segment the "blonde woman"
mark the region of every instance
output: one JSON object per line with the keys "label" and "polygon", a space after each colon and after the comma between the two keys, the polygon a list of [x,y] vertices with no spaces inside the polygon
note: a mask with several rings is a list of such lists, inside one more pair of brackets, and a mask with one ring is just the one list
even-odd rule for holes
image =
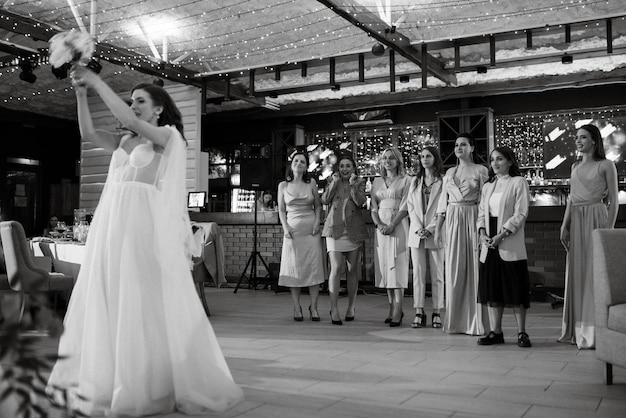
{"label": "blonde woman", "polygon": [[375,248],[375,287],[386,288],[389,302],[389,314],[385,321],[391,327],[400,326],[403,317],[402,304],[403,294],[408,285],[409,263],[409,253],[407,243],[407,236],[409,227],[407,205],[407,198],[412,178],[406,175],[402,154],[395,148],[387,148],[382,152],[379,164],[381,176],[374,180],[371,191],[371,217],[376,227]]}

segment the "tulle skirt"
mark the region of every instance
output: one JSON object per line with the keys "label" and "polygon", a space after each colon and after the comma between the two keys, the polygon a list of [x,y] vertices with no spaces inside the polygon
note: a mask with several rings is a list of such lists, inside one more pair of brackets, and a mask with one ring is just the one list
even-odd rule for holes
{"label": "tulle skirt", "polygon": [[103,195],[90,228],[85,256],[78,279],[72,294],[64,322],[65,331],[60,340],[59,355],[68,357],[57,362],[50,376],[48,392],[61,388],[69,391],[71,406],[89,415],[110,414],[143,415],[179,411],[196,414],[227,409],[242,398],[242,391],[234,382],[211,326],[196,293],[183,246],[172,245],[173,237],[165,236],[163,225],[168,222],[161,210],[163,196],[155,187],[141,183],[123,183],[110,186]]}

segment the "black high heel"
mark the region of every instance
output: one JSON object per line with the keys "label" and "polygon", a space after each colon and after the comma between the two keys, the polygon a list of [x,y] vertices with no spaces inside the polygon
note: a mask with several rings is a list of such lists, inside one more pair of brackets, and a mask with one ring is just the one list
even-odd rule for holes
{"label": "black high heel", "polygon": [[393,321],[390,321],[389,326],[392,327],[399,327],[401,325],[403,317],[404,317],[404,313],[402,312],[400,320],[397,322]]}
{"label": "black high heel", "polygon": [[296,313],[294,309],[294,321],[298,321],[299,322],[303,321],[303,316],[302,309],[303,308],[299,307],[300,316],[296,316],[295,313]]}
{"label": "black high heel", "polygon": [[334,325],[342,325],[342,323],[341,319],[337,320],[333,320],[332,317],[332,310],[330,311],[331,323]]}
{"label": "black high heel", "polygon": [[352,311],[354,312],[352,316],[348,316],[346,312],[345,321],[349,322],[347,321],[354,321],[355,317],[354,313],[356,312]]}
{"label": "black high heel", "polygon": [[312,309],[310,304],[309,307],[309,311],[311,319],[314,322],[320,322],[320,317],[318,316],[313,316],[312,313]]}

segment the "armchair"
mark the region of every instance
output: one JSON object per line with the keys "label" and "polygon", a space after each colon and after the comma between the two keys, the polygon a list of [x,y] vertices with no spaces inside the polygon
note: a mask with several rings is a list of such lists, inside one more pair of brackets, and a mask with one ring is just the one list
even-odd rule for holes
{"label": "armchair", "polygon": [[626,367],[626,256],[626,229],[597,229],[592,233],[594,264],[593,262],[594,282],[596,349],[596,357],[605,362],[605,381],[607,385],[613,384],[613,365]]}
{"label": "armchair", "polygon": [[35,261],[30,251],[22,225],[15,221],[0,222],[0,234],[6,270],[6,274],[0,275],[0,291],[10,291],[20,293],[22,297],[20,319],[26,304],[26,295],[39,292],[68,291],[72,289],[74,284],[74,278],[60,273],[53,273],[39,267]]}

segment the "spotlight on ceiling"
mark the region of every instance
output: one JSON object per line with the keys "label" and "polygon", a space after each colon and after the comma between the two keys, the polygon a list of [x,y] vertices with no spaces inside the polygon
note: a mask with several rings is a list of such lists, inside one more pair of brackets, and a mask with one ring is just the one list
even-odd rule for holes
{"label": "spotlight on ceiling", "polygon": [[480,74],[486,74],[487,72],[487,67],[485,66],[477,66],[476,69],[477,73]]}
{"label": "spotlight on ceiling", "polygon": [[399,78],[400,82],[403,83],[408,83],[410,79],[409,75],[401,75]]}
{"label": "spotlight on ceiling", "polygon": [[18,64],[22,71],[20,72],[19,77],[20,79],[29,83],[35,83],[37,77],[33,73],[34,67],[29,58],[21,58]]}
{"label": "spotlight on ceiling", "polygon": [[51,67],[51,71],[56,78],[60,80],[63,79],[67,78],[69,69],[71,68],[71,64],[69,63],[65,63],[65,64],[58,68],[57,68],[53,66]]}
{"label": "spotlight on ceiling", "polygon": [[566,53],[566,54],[563,55],[561,59],[562,64],[569,64],[573,63],[573,56],[570,55]]}
{"label": "spotlight on ceiling", "polygon": [[340,88],[340,84],[335,84],[331,86],[331,90],[334,91],[339,91],[341,87]]}
{"label": "spotlight on ceiling", "polygon": [[377,43],[372,48],[372,54],[376,56],[380,56],[384,54],[385,50],[385,48],[383,44]]}

